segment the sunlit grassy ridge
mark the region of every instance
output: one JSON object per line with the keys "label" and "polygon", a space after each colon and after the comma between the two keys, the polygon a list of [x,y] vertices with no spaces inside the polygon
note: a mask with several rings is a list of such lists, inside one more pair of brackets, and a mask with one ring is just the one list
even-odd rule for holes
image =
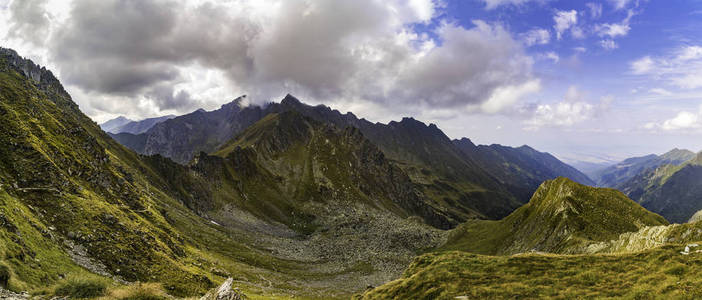
{"label": "sunlit grassy ridge", "polygon": [[460,226],[453,231],[447,243],[435,251],[416,258],[400,279],[388,283],[358,296],[363,299],[453,299],[464,296],[468,299],[498,298],[557,298],[694,299],[702,297],[698,272],[702,271],[702,253],[695,252],[698,248],[692,247],[687,255],[680,253],[686,246],[702,239],[702,223],[668,225],[662,217],[646,210],[616,190],[583,186],[564,178],[544,182],[529,203],[501,221],[473,221]]}
{"label": "sunlit grassy ridge", "polygon": [[402,277],[362,295],[358,299],[462,299],[455,297],[465,296],[465,299],[526,299],[547,298],[566,299],[611,298],[634,299],[699,299],[702,295],[702,253],[680,254],[685,245],[677,244],[633,253],[586,255],[551,255],[529,254],[513,256],[486,256],[456,251],[427,254],[415,259]]}
{"label": "sunlit grassy ridge", "polygon": [[637,231],[646,226],[664,225],[668,223],[660,216],[646,210],[616,190],[590,187],[573,182],[566,178],[559,178],[554,180],[544,182],[534,194],[530,202],[500,221],[488,221],[480,220],[470,221],[460,226],[452,232],[448,242],[440,249],[447,250],[460,250],[484,254],[510,254],[533,251],[556,253],[580,253],[583,247],[591,243],[616,239],[621,233]]}

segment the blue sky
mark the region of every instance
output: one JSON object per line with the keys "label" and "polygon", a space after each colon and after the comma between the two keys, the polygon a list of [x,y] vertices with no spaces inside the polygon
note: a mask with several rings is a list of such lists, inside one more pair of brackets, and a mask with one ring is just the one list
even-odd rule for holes
{"label": "blue sky", "polygon": [[[660,125],[684,112],[698,115],[702,97],[699,87],[682,87],[655,76],[647,76],[632,73],[632,63],[644,57],[670,58],[683,48],[702,45],[702,1],[525,1],[515,4],[509,1],[488,10],[484,1],[448,1],[443,11],[445,18],[469,27],[471,20],[479,19],[502,24],[518,38],[533,30],[546,30],[549,38],[525,44],[526,52],[535,59],[534,72],[542,81],[543,89],[521,101],[550,104],[562,102],[571,87],[582,93],[582,101],[596,105],[605,98],[611,99],[609,106],[591,118],[570,126],[548,127],[525,133],[522,124],[514,124],[507,116],[478,116],[479,123],[469,127],[457,121],[455,131],[467,133],[480,143],[529,144],[555,153],[564,158],[620,158],[624,156],[663,152],[675,147],[689,148],[694,151],[701,150],[699,123],[690,121],[677,128],[650,128],[652,123]],[[574,26],[582,30],[582,36],[576,36],[565,30],[559,40],[556,35],[554,16],[561,12],[571,12],[576,11],[577,20]],[[607,35],[605,24],[624,25],[628,29],[614,35]],[[617,48],[605,48],[602,41],[612,41]],[[438,20],[423,29],[430,30],[442,21]]]}
{"label": "blue sky", "polygon": [[526,144],[569,161],[603,161],[666,151],[675,147],[702,151],[702,1],[606,0],[578,1],[521,0],[381,0],[333,1],[299,0],[141,0],[0,0],[0,45],[13,48],[55,72],[84,112],[100,123],[121,114],[134,119],[190,112],[199,108],[214,109],[245,93],[253,105],[279,100],[288,92],[311,104],[324,104],[375,121],[386,122],[408,116],[439,125],[451,138],[468,137],[478,143],[518,146]]}

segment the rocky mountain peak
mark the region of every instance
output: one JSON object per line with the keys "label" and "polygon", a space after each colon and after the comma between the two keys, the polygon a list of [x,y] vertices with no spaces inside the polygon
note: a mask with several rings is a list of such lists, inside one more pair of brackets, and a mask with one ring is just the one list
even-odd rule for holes
{"label": "rocky mountain peak", "polygon": [[302,102],[291,94],[287,94],[281,101],[280,103],[285,106],[297,106],[302,104]]}
{"label": "rocky mountain peak", "polygon": [[247,96],[245,95],[241,95],[243,96],[238,97],[232,101],[221,106],[221,109],[226,110],[240,110],[247,105],[243,102],[245,101]]}
{"label": "rocky mountain peak", "polygon": [[[33,80],[42,90],[54,92],[58,93],[70,98],[59,81],[53,74],[53,73],[45,68],[34,63],[32,60],[21,57],[17,52],[11,49],[0,47],[0,60],[5,60],[9,66],[13,67],[26,77]],[[2,71],[2,66],[0,66],[0,71]]]}

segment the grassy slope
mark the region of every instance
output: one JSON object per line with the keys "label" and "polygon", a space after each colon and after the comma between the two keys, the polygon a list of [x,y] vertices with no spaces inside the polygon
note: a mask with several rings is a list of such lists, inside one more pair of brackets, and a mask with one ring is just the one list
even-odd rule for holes
{"label": "grassy slope", "polygon": [[589,187],[575,183],[564,177],[543,183],[535,193],[530,202],[500,221],[469,221],[454,230],[443,250],[460,250],[484,254],[509,254],[530,251],[539,251],[555,253],[577,252],[582,246],[595,242],[615,239],[622,233],[636,231],[645,226],[663,225],[667,223],[663,218],[646,210],[616,190]]}
{"label": "grassy slope", "polygon": [[598,255],[546,255],[532,254],[513,256],[486,256],[454,251],[428,254],[418,257],[401,278],[357,297],[361,299],[456,299],[459,295],[470,299],[541,298],[573,299],[579,298],[669,299],[697,299],[702,297],[702,278],[698,276],[702,269],[702,254],[680,255],[685,245],[668,245],[662,247],[633,253]]}
{"label": "grassy slope", "polygon": [[[454,234],[442,249],[416,258],[401,278],[357,296],[363,299],[451,299],[465,295],[467,299],[480,298],[561,298],[696,299],[702,296],[699,273],[702,269],[702,253],[696,253],[697,248],[692,247],[689,255],[680,254],[687,244],[702,240],[702,223],[661,225],[666,223],[661,217],[645,210],[615,190],[581,186],[562,178],[544,184],[528,205],[501,221],[474,221],[456,229]],[[530,250],[531,245],[536,250],[562,254],[546,254],[532,253],[507,256],[489,256],[484,254],[509,254]],[[566,237],[559,234],[568,231]],[[540,226],[531,226],[535,221]]]}

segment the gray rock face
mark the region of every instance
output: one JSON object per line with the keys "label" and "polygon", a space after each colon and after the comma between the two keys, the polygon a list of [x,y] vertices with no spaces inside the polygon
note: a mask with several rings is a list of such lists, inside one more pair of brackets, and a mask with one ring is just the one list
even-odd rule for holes
{"label": "gray rock face", "polygon": [[249,299],[245,295],[236,288],[232,288],[233,282],[233,278],[228,278],[225,282],[216,289],[210,291],[202,297],[201,296],[200,300],[242,300]]}
{"label": "gray rock face", "polygon": [[31,60],[23,58],[14,50],[0,47],[0,59],[4,59],[7,60],[8,64],[13,67],[27,77],[31,79],[43,90],[62,94],[69,97],[56,77],[52,73],[44,67],[34,64]]}

